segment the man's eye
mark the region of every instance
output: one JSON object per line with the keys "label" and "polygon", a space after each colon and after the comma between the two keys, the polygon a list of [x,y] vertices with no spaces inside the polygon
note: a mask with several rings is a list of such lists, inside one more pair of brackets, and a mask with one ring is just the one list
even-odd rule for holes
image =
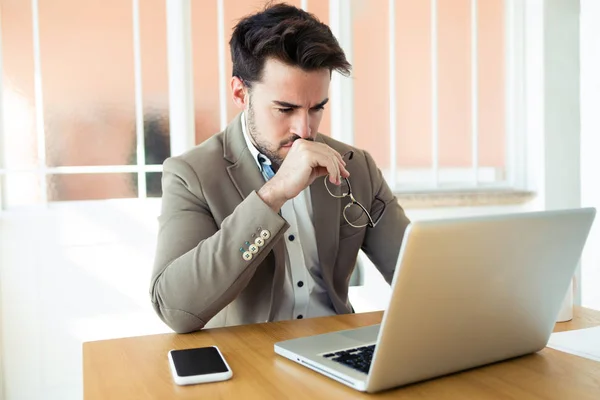
{"label": "man's eye", "polygon": [[289,113],[294,110],[291,108],[278,108],[278,110],[279,112],[284,114]]}
{"label": "man's eye", "polygon": [[312,109],[314,111],[321,111],[325,109],[325,106],[319,106]]}

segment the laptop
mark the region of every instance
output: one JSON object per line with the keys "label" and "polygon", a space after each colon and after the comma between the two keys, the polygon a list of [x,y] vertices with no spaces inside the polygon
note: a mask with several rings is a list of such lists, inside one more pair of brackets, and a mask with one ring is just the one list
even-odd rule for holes
{"label": "laptop", "polygon": [[392,294],[381,324],[279,342],[275,344],[274,352],[359,391],[376,392],[450,374],[536,352],[546,346],[579,260],[595,216],[595,208],[581,208],[568,210],[530,212],[514,214],[412,222],[406,230],[392,283]]}

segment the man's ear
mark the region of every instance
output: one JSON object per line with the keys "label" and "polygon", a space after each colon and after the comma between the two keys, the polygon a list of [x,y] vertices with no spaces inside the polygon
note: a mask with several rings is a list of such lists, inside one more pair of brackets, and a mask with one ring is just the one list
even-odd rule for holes
{"label": "man's ear", "polygon": [[231,89],[233,102],[240,110],[245,110],[248,103],[248,92],[247,94],[248,89],[240,78],[236,76],[233,76],[230,83]]}

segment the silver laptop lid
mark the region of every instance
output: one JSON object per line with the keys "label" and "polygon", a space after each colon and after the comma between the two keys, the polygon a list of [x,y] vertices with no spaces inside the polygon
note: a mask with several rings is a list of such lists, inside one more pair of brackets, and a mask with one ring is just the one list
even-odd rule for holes
{"label": "silver laptop lid", "polygon": [[537,351],[545,347],[584,246],[595,214],[594,208],[581,209],[415,222],[406,230],[392,287],[393,291],[389,306],[385,312],[367,384],[367,391],[372,392],[434,377]]}

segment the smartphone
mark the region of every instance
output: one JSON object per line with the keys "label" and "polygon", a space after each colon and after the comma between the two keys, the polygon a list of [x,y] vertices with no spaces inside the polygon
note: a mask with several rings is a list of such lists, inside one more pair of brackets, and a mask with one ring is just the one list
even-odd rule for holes
{"label": "smartphone", "polygon": [[208,347],[194,348],[179,350],[169,350],[168,357],[173,378],[176,384],[181,385],[187,385],[228,380],[232,377],[232,372],[220,351],[215,345]]}

